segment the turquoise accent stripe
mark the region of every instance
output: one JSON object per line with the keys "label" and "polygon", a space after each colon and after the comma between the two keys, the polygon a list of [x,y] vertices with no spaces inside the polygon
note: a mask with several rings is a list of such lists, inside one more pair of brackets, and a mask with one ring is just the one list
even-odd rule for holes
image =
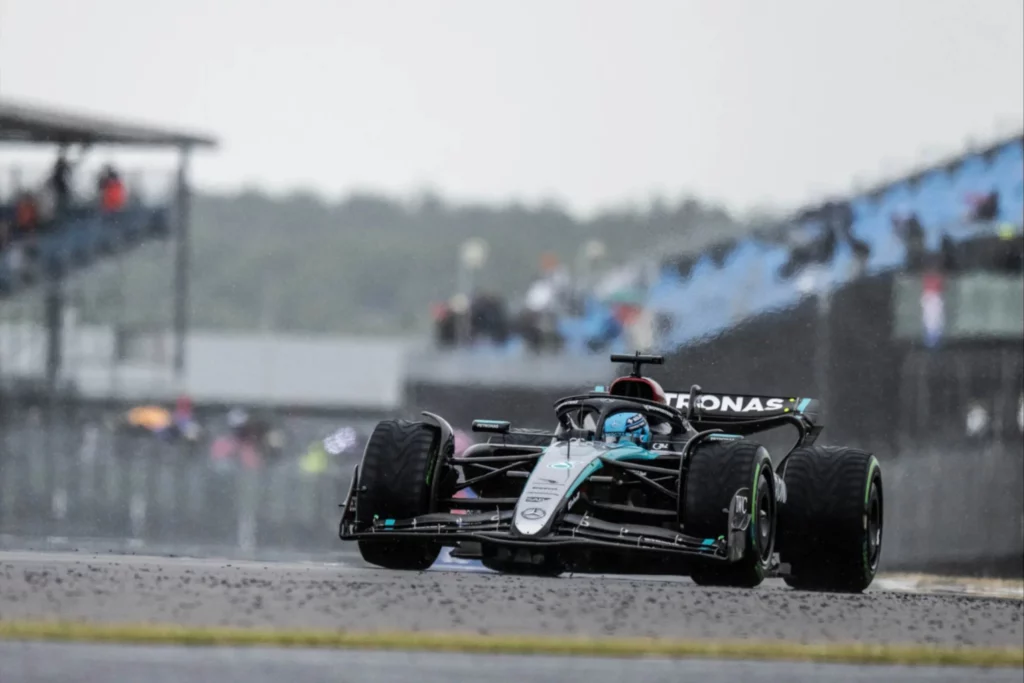
{"label": "turquoise accent stripe", "polygon": [[807,398],[803,398],[799,403],[796,410],[801,413],[805,410],[810,403],[811,399]]}
{"label": "turquoise accent stripe", "polygon": [[395,519],[386,519],[384,523],[385,527],[393,527],[395,523]]}
{"label": "turquoise accent stripe", "polygon": [[737,440],[744,438],[740,435],[726,434],[711,434],[708,438],[712,440]]}
{"label": "turquoise accent stripe", "polygon": [[[606,452],[603,456],[616,461],[625,460],[653,460],[658,457],[658,453],[647,450],[639,446],[629,444],[625,444]],[[579,476],[565,494],[565,499],[570,498],[575,492],[588,478],[602,467],[600,459],[594,458],[581,472]]]}
{"label": "turquoise accent stripe", "polygon": [[703,540],[702,545],[705,546],[710,546],[714,545],[716,539],[712,538],[708,538]]}

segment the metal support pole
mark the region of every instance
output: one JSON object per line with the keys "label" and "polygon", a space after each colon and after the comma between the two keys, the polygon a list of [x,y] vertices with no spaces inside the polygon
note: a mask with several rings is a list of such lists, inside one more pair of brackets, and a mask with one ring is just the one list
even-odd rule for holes
{"label": "metal support pole", "polygon": [[174,297],[174,359],[174,376],[180,392],[183,388],[185,365],[185,346],[189,324],[189,281],[190,259],[189,225],[190,211],[190,193],[188,183],[188,171],[191,151],[185,146],[180,153],[177,182],[175,238]]}
{"label": "metal support pole", "polygon": [[64,299],[63,295],[62,278],[47,279],[44,300],[44,322],[47,335],[46,362],[46,384],[48,396],[52,398],[56,395],[62,362],[63,340],[63,309]]}

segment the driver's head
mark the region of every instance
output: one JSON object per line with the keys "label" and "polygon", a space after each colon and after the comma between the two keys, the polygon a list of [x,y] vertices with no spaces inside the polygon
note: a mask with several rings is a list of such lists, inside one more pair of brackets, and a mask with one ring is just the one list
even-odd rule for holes
{"label": "driver's head", "polygon": [[625,441],[647,446],[651,441],[651,431],[647,420],[643,414],[632,412],[621,412],[607,418],[604,425],[604,434],[606,441],[614,443]]}

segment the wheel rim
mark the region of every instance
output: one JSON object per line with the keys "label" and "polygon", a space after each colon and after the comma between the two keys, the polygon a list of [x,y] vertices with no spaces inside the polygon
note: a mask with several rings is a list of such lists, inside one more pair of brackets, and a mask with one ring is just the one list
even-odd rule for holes
{"label": "wheel rim", "polygon": [[769,562],[773,547],[773,536],[774,529],[773,518],[772,499],[769,487],[769,480],[762,475],[759,479],[758,484],[757,511],[757,519],[755,532],[758,552],[762,562]]}
{"label": "wheel rim", "polygon": [[882,503],[880,494],[877,484],[873,482],[869,491],[867,506],[867,556],[870,569],[875,571],[880,555],[882,536]]}

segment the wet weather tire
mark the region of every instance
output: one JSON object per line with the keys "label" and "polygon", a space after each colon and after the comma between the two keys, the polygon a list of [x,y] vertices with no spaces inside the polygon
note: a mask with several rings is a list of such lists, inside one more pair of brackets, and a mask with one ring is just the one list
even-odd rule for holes
{"label": "wet weather tire", "polygon": [[[361,520],[406,519],[429,513],[431,504],[430,480],[439,449],[439,433],[426,423],[401,420],[386,420],[378,424],[368,442],[359,472],[359,487],[357,513]],[[412,539],[364,540],[357,542],[361,555],[366,562],[390,569],[409,570],[425,570],[435,562],[440,552],[440,544]]]}
{"label": "wet weather tire", "polygon": [[763,581],[770,566],[775,541],[776,519],[776,504],[773,467],[768,452],[757,443],[745,440],[709,441],[697,446],[690,460],[686,482],[683,514],[684,532],[693,537],[718,538],[729,533],[729,509],[734,495],[743,488],[749,493],[751,522],[748,531],[747,547],[742,558],[734,563],[715,561],[695,562],[691,569],[691,577],[697,584],[705,586],[756,587]]}
{"label": "wet weather tire", "polygon": [[883,504],[881,471],[877,460],[872,454],[853,448],[815,446],[795,450],[785,461],[783,475],[787,490],[787,501],[780,508],[780,562],[790,564],[790,575],[783,577],[786,583],[795,589],[834,592],[859,593],[866,589],[874,579],[880,558],[883,521]]}

